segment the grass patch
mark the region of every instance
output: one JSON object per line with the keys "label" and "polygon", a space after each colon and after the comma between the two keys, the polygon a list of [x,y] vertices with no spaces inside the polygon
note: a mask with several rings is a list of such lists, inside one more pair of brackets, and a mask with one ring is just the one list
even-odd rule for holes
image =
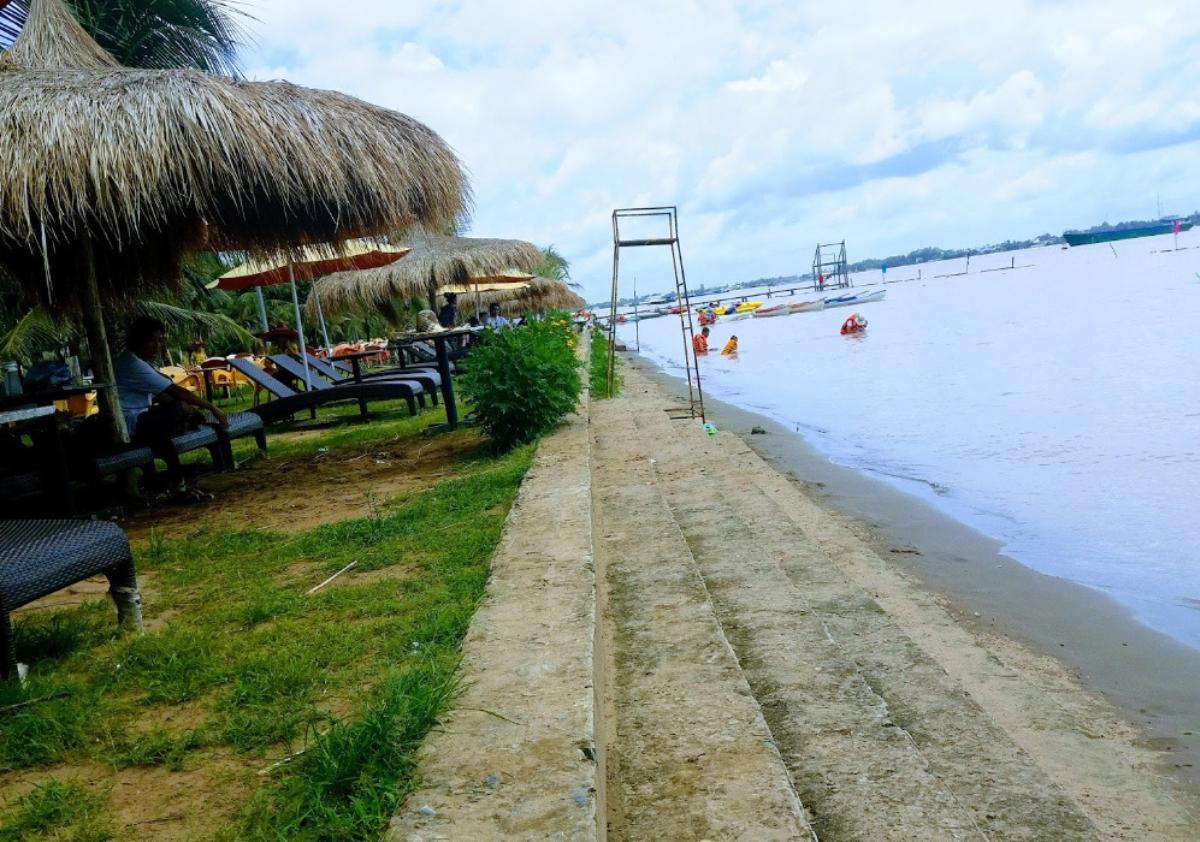
{"label": "grass patch", "polygon": [[58,842],[105,842],[113,837],[112,825],[104,813],[107,799],[90,790],[78,781],[52,778],[18,800],[14,807],[0,817],[0,842],[35,842],[39,840],[54,840]]}
{"label": "grass patch", "polygon": [[610,392],[608,363],[609,359],[609,342],[606,334],[602,329],[593,328],[590,348],[589,377],[591,394],[594,399],[603,399],[619,395],[622,383],[620,372],[621,359],[614,357],[614,368]]}
{"label": "grass patch", "polygon": [[[461,641],[486,585],[490,561],[513,497],[532,459],[532,446],[501,455],[478,455],[455,464],[452,476],[422,491],[372,502],[369,516],[284,535],[197,521],[197,531],[175,541],[154,536],[135,549],[138,568],[154,585],[144,613],[157,630],[141,636],[117,636],[110,606],[103,597],[77,607],[21,615],[17,622],[18,655],[33,666],[29,682],[0,684],[0,792],[7,772],[99,760],[119,781],[122,770],[136,768],[194,774],[214,757],[225,758],[221,795],[243,803],[229,826],[205,829],[217,839],[376,839],[400,800],[412,788],[415,751],[453,693]],[[71,815],[54,813],[55,799],[77,802],[99,816],[92,824],[104,833],[121,824],[106,798],[79,796],[79,784],[51,781],[24,799],[8,804],[0,839],[44,837],[2,834],[45,816],[45,839],[75,839]],[[365,447],[369,441],[412,436],[437,417],[407,418],[406,412],[365,425],[337,420],[315,435],[273,445],[272,451],[293,455]],[[308,589],[353,561],[356,566],[314,595]],[[291,754],[295,758],[262,776],[256,772]]]}

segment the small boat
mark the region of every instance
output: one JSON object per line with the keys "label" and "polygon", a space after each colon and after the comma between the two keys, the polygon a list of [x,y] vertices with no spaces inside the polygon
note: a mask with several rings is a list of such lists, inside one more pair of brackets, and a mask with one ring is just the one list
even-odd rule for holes
{"label": "small boat", "polygon": [[826,304],[824,299],[819,299],[812,301],[792,303],[788,305],[789,313],[813,312],[825,309]]}
{"label": "small boat", "polygon": [[757,318],[780,316],[788,315],[791,312],[788,304],[781,304],[770,307],[761,307],[753,311],[751,315]]}
{"label": "small boat", "polygon": [[748,310],[743,312],[739,312],[719,317],[720,323],[744,320],[749,318],[754,314]]}
{"label": "small boat", "polygon": [[824,304],[825,308],[848,306],[856,306],[867,303],[873,303],[883,300],[886,295],[887,290],[878,290],[873,292],[864,294],[853,294],[824,299]]}

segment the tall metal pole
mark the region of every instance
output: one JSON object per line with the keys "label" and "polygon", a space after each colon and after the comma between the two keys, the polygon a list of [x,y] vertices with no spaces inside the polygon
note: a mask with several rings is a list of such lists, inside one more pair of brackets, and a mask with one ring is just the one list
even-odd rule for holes
{"label": "tall metal pole", "polygon": [[309,296],[313,298],[321,332],[327,353],[332,357],[332,346],[330,342],[324,317],[319,295],[316,294],[315,281]]}
{"label": "tall metal pole", "polygon": [[264,333],[268,331],[269,327],[264,297],[261,286],[255,286],[255,292],[259,316],[262,329]]}
{"label": "tall metal pole", "polygon": [[299,340],[300,354],[304,375],[306,391],[311,391],[311,375],[309,369],[306,345],[300,309],[298,301],[298,295],[294,272],[294,263],[289,259],[288,267],[289,271],[289,277]]}
{"label": "tall metal pole", "polygon": [[611,298],[610,311],[607,376],[607,397],[612,399],[615,373],[615,355],[618,287],[620,247],[616,215],[614,211],[613,221],[614,235],[614,255]]}
{"label": "tall metal pole", "polygon": [[640,353],[640,326],[639,303],[635,277],[633,281],[633,291],[635,303],[634,305],[635,311],[635,339],[637,352]]}

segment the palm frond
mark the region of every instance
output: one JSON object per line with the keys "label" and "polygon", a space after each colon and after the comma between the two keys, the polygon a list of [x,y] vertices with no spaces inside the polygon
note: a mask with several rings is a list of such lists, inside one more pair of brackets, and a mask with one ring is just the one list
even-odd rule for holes
{"label": "palm frond", "polygon": [[41,307],[34,307],[19,318],[13,327],[0,338],[0,359],[14,359],[27,366],[37,360],[43,351],[57,350],[77,338],[79,329],[72,324],[55,319],[48,311]]}
{"label": "palm frond", "polygon": [[203,338],[212,338],[224,341],[242,342],[248,349],[256,340],[254,335],[228,316],[218,313],[205,312],[162,301],[143,301],[133,305],[130,315],[146,315],[162,322],[170,334],[190,339]]}
{"label": "palm frond", "polygon": [[[82,25],[101,46],[125,66],[151,69],[192,68],[236,76],[239,71],[237,59],[239,47],[248,41],[242,23],[250,18],[238,2],[227,0],[67,0]],[[0,0],[0,47],[8,46],[18,36],[28,16],[29,0]]]}

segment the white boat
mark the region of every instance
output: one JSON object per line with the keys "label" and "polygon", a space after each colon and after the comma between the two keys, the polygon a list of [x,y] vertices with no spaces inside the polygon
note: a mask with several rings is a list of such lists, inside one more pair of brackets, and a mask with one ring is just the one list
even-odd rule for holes
{"label": "white boat", "polygon": [[750,318],[754,311],[746,311],[744,312],[737,312],[727,315],[718,317],[718,321],[723,323],[728,322],[744,320]]}
{"label": "white boat", "polygon": [[848,306],[858,306],[862,304],[877,302],[883,300],[886,295],[887,290],[878,290],[870,293],[862,294],[852,294],[824,299],[824,304],[825,308]]}
{"label": "white boat", "polygon": [[761,307],[751,312],[754,318],[764,318],[769,317],[782,316],[790,314],[789,304],[781,304],[769,307]]}
{"label": "white boat", "polygon": [[789,313],[814,312],[824,310],[826,306],[824,299],[818,299],[813,301],[801,302],[793,303],[788,305]]}

